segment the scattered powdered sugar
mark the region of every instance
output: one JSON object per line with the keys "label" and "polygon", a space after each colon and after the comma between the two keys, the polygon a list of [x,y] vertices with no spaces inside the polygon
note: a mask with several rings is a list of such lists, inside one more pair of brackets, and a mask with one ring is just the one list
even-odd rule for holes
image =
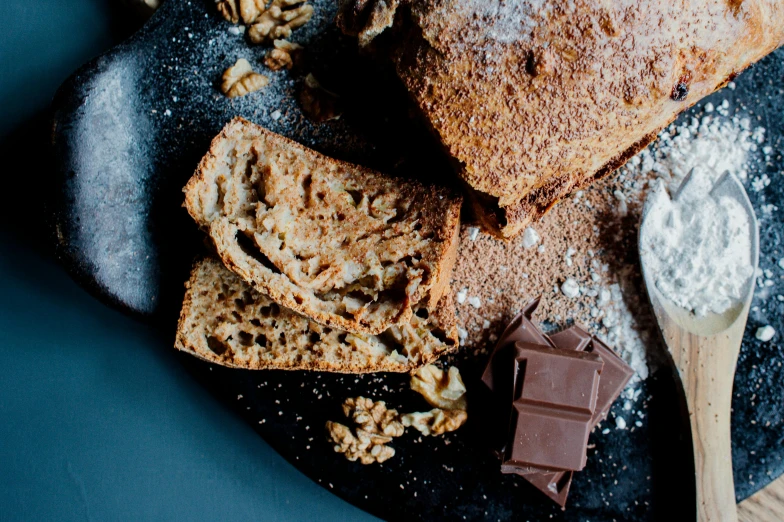
{"label": "scattered powdered sugar", "polygon": [[462,6],[471,12],[473,16],[479,18],[485,25],[485,36],[494,41],[505,44],[516,43],[528,38],[531,32],[536,26],[536,15],[542,17],[552,12],[552,6],[543,0],[507,0],[499,2],[489,2],[485,0],[470,0],[461,2]]}
{"label": "scattered powdered sugar", "polygon": [[[674,194],[687,174],[696,167],[704,168],[714,173],[717,178],[725,172],[731,172],[744,182],[748,179],[747,157],[749,151],[757,151],[759,145],[764,141],[765,129],[761,127],[751,128],[751,121],[748,117],[738,116],[728,117],[728,108],[723,105],[718,108],[718,116],[714,114],[705,115],[701,118],[693,117],[689,122],[678,125],[673,124],[660,134],[658,142],[643,151],[619,171],[621,175],[641,176],[641,181],[652,175],[664,180],[670,193]],[[635,192],[639,196],[641,187],[637,185]]]}
{"label": "scattered powdered sugar", "polygon": [[718,176],[716,172],[705,168],[697,168],[679,190],[676,197],[671,200],[662,180],[658,180],[651,193],[645,206],[643,224],[640,232],[643,261],[663,297],[701,317],[708,312],[720,314],[742,299],[753,272],[751,253],[751,229],[749,220],[741,204],[727,196],[717,196],[712,191]]}

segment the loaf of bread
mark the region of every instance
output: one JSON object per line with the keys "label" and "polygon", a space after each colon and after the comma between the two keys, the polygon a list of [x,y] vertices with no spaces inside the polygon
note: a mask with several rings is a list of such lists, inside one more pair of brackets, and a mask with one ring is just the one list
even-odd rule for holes
{"label": "loaf of bread", "polygon": [[461,200],[448,190],[392,178],[327,157],[238,117],[227,125],[215,139],[186,188],[186,206],[191,216],[209,233],[225,265],[274,301],[326,326],[356,333],[380,334],[391,326],[410,323],[415,306],[432,310],[445,293],[456,257]]}
{"label": "loaf of bread", "polygon": [[682,111],[725,84],[746,67],[784,43],[784,0],[623,0],[612,2],[581,0],[546,2],[527,0],[344,0],[338,22],[345,32],[358,35],[362,45],[377,40],[376,47],[391,56],[398,73],[430,127],[453,159],[483,226],[502,238],[512,237],[571,192],[610,173],[643,148]]}
{"label": "loaf of bread", "polygon": [[218,260],[207,258],[196,263],[186,286],[186,293],[180,317],[175,346],[180,350],[211,362],[234,368],[259,369],[313,370],[352,373],[377,372],[408,372],[433,361],[441,355],[457,348],[455,312],[450,292],[446,292],[433,312],[422,309],[412,315],[410,323],[391,327],[380,335],[354,334],[323,326],[279,305],[247,284]]}

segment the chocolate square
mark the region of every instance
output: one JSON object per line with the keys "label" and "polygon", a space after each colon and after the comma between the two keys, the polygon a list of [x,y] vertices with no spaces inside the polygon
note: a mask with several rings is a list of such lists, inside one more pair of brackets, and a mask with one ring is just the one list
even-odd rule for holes
{"label": "chocolate square", "polygon": [[517,467],[532,466],[552,471],[581,469],[585,466],[587,441],[592,425],[592,419],[595,409],[600,374],[603,364],[601,358],[595,354],[554,349],[528,343],[517,342],[515,346],[515,384],[512,420],[513,442],[507,447],[504,465]]}

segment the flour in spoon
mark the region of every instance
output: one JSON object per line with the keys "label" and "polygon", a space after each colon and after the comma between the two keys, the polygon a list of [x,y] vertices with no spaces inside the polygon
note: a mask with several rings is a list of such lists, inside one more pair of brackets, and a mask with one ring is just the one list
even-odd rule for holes
{"label": "flour in spoon", "polygon": [[664,297],[681,307],[702,316],[709,312],[720,314],[743,299],[749,280],[753,274],[751,255],[751,230],[749,220],[741,205],[730,197],[711,194],[717,175],[708,168],[697,168],[682,188],[677,199],[671,199],[662,180],[657,181],[646,203],[642,228],[640,232],[643,263],[650,272],[657,288]]}

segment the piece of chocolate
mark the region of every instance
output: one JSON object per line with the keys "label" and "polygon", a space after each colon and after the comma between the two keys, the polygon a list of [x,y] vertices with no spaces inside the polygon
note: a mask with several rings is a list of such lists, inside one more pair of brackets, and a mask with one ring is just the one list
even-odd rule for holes
{"label": "piece of chocolate", "polygon": [[[561,507],[565,506],[574,473],[573,471],[561,471],[557,472],[533,470],[521,474],[526,480],[554,501]],[[519,473],[516,471],[507,471],[507,473]]]}
{"label": "piece of chocolate", "polygon": [[[528,303],[518,315],[513,318],[500,337],[483,373],[482,380],[489,390],[495,392],[497,386],[505,386],[510,388],[513,377],[509,372],[515,355],[514,344],[518,341],[547,346],[552,346],[549,340],[531,320],[532,315],[541,300],[537,298]],[[506,389],[501,392],[501,397],[505,396]]]}
{"label": "piece of chocolate", "polygon": [[591,429],[599,384],[599,377],[603,364],[600,356],[590,353],[561,350],[529,343],[517,342],[514,370],[515,384],[512,421],[513,441],[508,447],[504,464],[519,467],[532,466],[553,471],[581,470],[585,465],[587,440]]}
{"label": "piece of chocolate", "polygon": [[[549,337],[543,334],[530,319],[539,302],[538,298],[527,304],[522,313],[515,317],[506,329],[499,340],[483,375],[483,381],[491,390],[497,387],[502,388],[501,393],[495,393],[497,397],[509,396],[508,392],[513,389],[514,376],[509,377],[514,353],[513,342],[519,340],[566,350],[595,352],[600,355],[605,364],[600,377],[596,408],[592,418],[592,428],[607,415],[612,404],[618,397],[633,374],[633,370],[608,347],[579,326],[573,326]],[[530,466],[517,466],[510,464],[502,464],[501,469],[502,473],[514,473],[520,475],[561,506],[565,505],[573,474],[573,471],[552,471]],[[506,451],[506,440],[502,440],[498,445],[502,457]],[[500,408],[502,418],[510,419],[509,409]]]}
{"label": "piece of chocolate", "polygon": [[[592,352],[600,354],[604,362],[597,394],[597,405],[592,419],[593,427],[605,418],[610,408],[634,373],[632,369],[606,345],[579,326],[574,326],[550,336],[551,343],[560,349]],[[530,467],[524,468],[516,468],[512,466],[502,467],[502,472],[519,474],[562,507],[565,506],[566,499],[570,488],[573,472],[554,472],[539,470]]]}
{"label": "piece of chocolate", "polygon": [[597,406],[594,416],[592,428],[606,417],[612,405],[623,390],[626,384],[634,373],[634,370],[605,344],[597,338],[591,335],[584,329],[576,325],[558,333],[551,335],[550,339],[557,348],[571,350],[585,351],[597,354],[601,357],[604,363],[597,398]]}
{"label": "piece of chocolate", "polygon": [[509,425],[512,414],[512,399],[514,387],[514,375],[512,371],[514,363],[515,351],[514,342],[521,341],[549,346],[549,340],[531,320],[532,315],[539,303],[539,297],[527,303],[519,314],[515,316],[504,331],[490,357],[482,376],[482,381],[495,397],[504,398],[504,400],[494,400],[488,405],[487,416],[489,442],[497,455],[502,461],[509,441]]}

